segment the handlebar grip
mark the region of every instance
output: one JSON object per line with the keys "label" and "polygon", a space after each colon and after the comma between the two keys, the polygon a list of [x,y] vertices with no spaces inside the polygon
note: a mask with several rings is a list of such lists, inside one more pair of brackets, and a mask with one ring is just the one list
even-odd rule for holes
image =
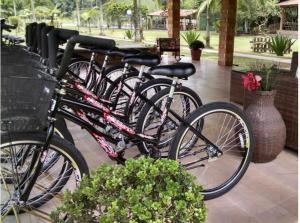
{"label": "handlebar grip", "polygon": [[65,41],[71,37],[79,34],[79,32],[75,30],[59,29],[54,29],[47,34],[48,38],[48,49],[49,67],[51,68],[55,68],[56,66],[56,58],[60,42],[63,41]]}
{"label": "handlebar grip", "polygon": [[44,26],[46,27],[42,28],[41,35],[41,55],[43,59],[47,59],[48,57],[48,43],[47,34],[53,29],[55,28],[52,26]]}
{"label": "handlebar grip", "polygon": [[37,45],[37,49],[38,53],[41,53],[41,33],[42,29],[47,25],[44,23],[40,23],[38,24],[37,25],[36,31]]}
{"label": "handlebar grip", "polygon": [[114,40],[108,39],[99,38],[87,36],[77,35],[78,36],[74,36],[69,39],[64,53],[60,67],[57,73],[57,79],[60,80],[66,73],[72,57],[73,56],[74,48],[76,44],[88,45],[92,46],[96,48],[104,49],[108,50],[114,48],[116,44]]}
{"label": "handlebar grip", "polygon": [[26,26],[26,45],[31,49],[34,51],[35,46],[36,47],[35,43],[36,31],[37,23],[35,22],[33,23],[31,23]]}

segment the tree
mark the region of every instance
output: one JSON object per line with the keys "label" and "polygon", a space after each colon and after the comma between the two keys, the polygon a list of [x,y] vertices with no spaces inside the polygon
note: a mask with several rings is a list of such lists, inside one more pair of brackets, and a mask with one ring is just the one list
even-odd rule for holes
{"label": "tree", "polygon": [[247,34],[250,30],[250,28],[251,24],[257,27],[258,27],[258,31],[262,32],[264,27],[266,26],[268,21],[270,17],[279,15],[279,9],[277,5],[277,0],[238,0],[237,11],[237,20],[238,22],[239,20],[243,27],[243,29]]}
{"label": "tree", "polygon": [[77,21],[77,25],[78,31],[81,24],[80,17],[80,0],[76,0],[76,13]]}
{"label": "tree", "polygon": [[35,1],[34,0],[30,0],[31,5],[31,9],[32,19],[34,21],[36,21],[35,8]]}
{"label": "tree", "polygon": [[94,7],[90,9],[85,11],[81,14],[81,18],[86,22],[88,23],[89,30],[89,34],[91,34],[91,25],[90,23],[92,18],[98,17],[99,15],[99,11],[98,7]]}
{"label": "tree", "polygon": [[133,16],[134,30],[134,34],[135,40],[136,42],[140,42],[141,41],[140,30],[139,32],[140,28],[140,20],[139,11],[138,0],[133,0]]}
{"label": "tree", "polygon": [[100,14],[99,21],[100,35],[103,35],[103,27],[102,29],[103,25],[103,0],[99,0],[99,12]]}
{"label": "tree", "polygon": [[198,9],[198,16],[197,14],[198,21],[202,12],[203,13],[205,9],[206,11],[206,36],[205,38],[206,42],[206,46],[207,48],[211,47],[210,44],[210,17],[211,13],[217,11],[220,7],[220,0],[204,0],[200,5]]}

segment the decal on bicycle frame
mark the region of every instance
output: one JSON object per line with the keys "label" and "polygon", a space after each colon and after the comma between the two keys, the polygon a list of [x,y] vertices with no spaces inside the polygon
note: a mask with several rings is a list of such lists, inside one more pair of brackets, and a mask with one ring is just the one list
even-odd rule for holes
{"label": "decal on bicycle frame", "polygon": [[92,97],[88,95],[84,95],[83,99],[87,102],[94,106],[107,113],[110,113],[110,109],[109,109],[99,102]]}
{"label": "decal on bicycle frame", "polygon": [[87,122],[88,124],[93,125],[93,124],[86,116],[85,112],[82,111],[82,110],[78,110],[75,112],[76,114],[77,115],[83,120]]}
{"label": "decal on bicycle frame", "polygon": [[134,91],[133,94],[132,93],[130,100],[129,105],[130,107],[133,103],[135,99],[136,94]]}
{"label": "decal on bicycle frame", "polygon": [[75,82],[74,86],[76,86],[74,87],[82,93],[95,99],[98,99],[98,97],[94,94],[79,83],[77,82]]}
{"label": "decal on bicycle frame", "polygon": [[124,124],[120,121],[109,114],[108,113],[104,113],[104,117],[105,121],[111,124],[120,130],[124,131],[129,134],[131,135],[135,135],[135,131],[129,127]]}
{"label": "decal on bicycle frame", "polygon": [[117,154],[111,146],[105,139],[105,138],[95,133],[92,133],[93,136],[100,145],[104,150],[110,157],[114,157],[114,158],[118,157],[118,152]]}
{"label": "decal on bicycle frame", "polygon": [[161,119],[161,123],[163,124],[166,119],[167,113],[167,109],[165,108],[162,114]]}

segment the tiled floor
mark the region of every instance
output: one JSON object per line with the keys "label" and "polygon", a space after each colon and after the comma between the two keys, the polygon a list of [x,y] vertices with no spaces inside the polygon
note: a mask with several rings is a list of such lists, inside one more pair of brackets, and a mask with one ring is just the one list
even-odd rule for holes
{"label": "tiled floor", "polygon": [[[222,197],[212,200],[206,202],[208,210],[208,222],[211,223],[255,223],[292,223],[297,222],[298,217],[298,186],[297,182],[298,170],[297,166],[298,162],[297,154],[288,150],[284,150],[274,161],[264,164],[257,164],[251,163],[250,167],[238,185]],[[183,84],[190,87],[200,95],[204,103],[215,101],[229,101],[230,68],[219,67],[215,62],[204,61],[195,64],[197,69],[197,73]],[[76,143],[77,148],[81,150],[87,161],[91,169],[92,169],[103,163],[114,163],[106,155],[88,133],[69,123],[70,128]],[[128,151],[131,157],[133,152]],[[188,59],[183,59],[183,61],[188,61]]]}

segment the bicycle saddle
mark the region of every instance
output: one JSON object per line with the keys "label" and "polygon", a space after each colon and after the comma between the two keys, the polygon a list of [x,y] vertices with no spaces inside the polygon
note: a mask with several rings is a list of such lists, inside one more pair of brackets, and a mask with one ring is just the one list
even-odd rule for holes
{"label": "bicycle saddle", "polygon": [[104,55],[108,54],[109,50],[110,49],[104,49],[98,48],[93,45],[88,45],[80,44],[79,47],[90,50],[91,52],[95,53],[106,54]]}
{"label": "bicycle saddle", "polygon": [[144,65],[150,67],[152,67],[158,65],[160,62],[160,56],[158,56],[158,55],[145,52],[140,53],[135,55],[129,56],[124,57],[122,61],[129,64],[136,65]]}
{"label": "bicycle saddle", "polygon": [[192,75],[196,72],[196,70],[193,64],[189,63],[174,63],[176,64],[168,65],[157,66],[150,69],[149,72],[152,75],[160,75],[170,77],[177,77],[181,79],[184,79]]}
{"label": "bicycle saddle", "polygon": [[111,56],[117,56],[122,57],[133,56],[137,54],[141,53],[141,51],[133,48],[129,49],[124,49],[114,48],[114,49],[109,50],[107,54]]}

